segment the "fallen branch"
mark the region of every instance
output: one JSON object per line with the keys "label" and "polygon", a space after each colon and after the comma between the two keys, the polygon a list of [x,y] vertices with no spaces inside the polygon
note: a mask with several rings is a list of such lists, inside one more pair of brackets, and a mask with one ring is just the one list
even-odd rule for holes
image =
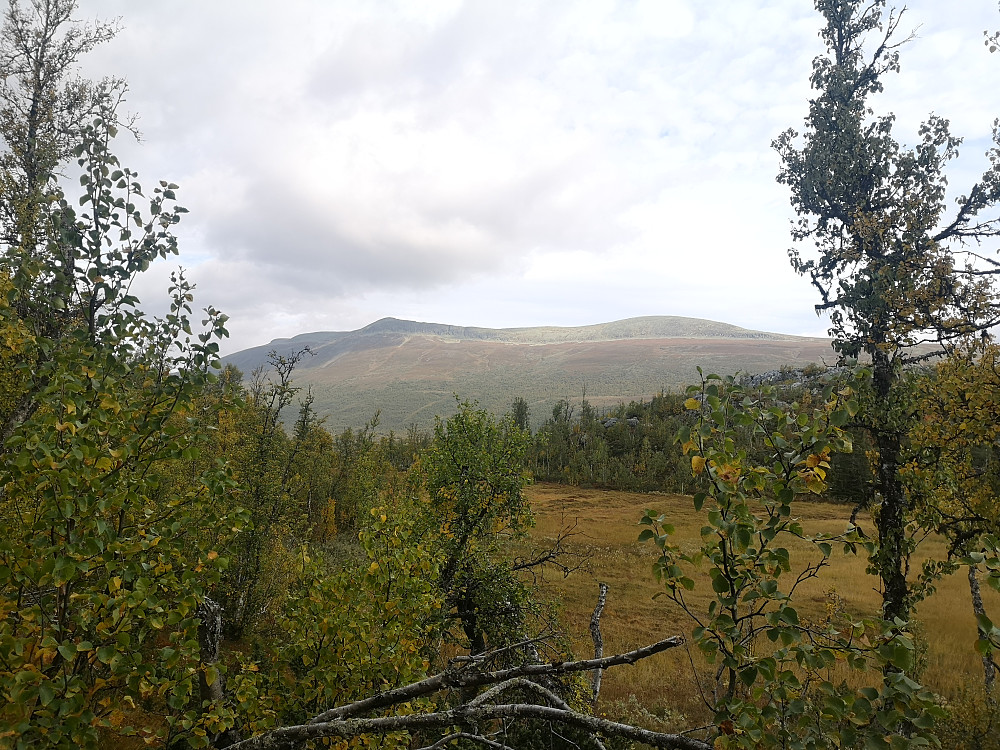
{"label": "fallen branch", "polygon": [[496,684],[518,677],[534,677],[569,673],[634,663],[640,660],[684,644],[682,636],[674,636],[632,651],[603,658],[570,662],[557,662],[538,664],[530,664],[489,672],[482,672],[467,668],[448,669],[424,680],[323,712],[310,720],[310,724],[365,715],[377,710],[425,696],[447,689],[464,689]]}
{"label": "fallen branch", "polygon": [[[706,750],[711,747],[707,743],[677,734],[660,733],[576,712],[551,691],[526,679],[600,669],[636,662],[683,644],[684,638],[675,636],[629,652],[587,660],[524,665],[493,671],[483,671],[474,663],[448,669],[432,677],[321,713],[305,724],[280,728],[231,745],[231,750],[276,750],[304,742],[329,737],[347,738],[379,733],[475,727],[478,723],[504,719],[534,719],[555,722],[597,734],[622,737],[657,747],[684,750]],[[361,718],[373,712],[446,690],[466,691],[489,684],[497,687],[451,710],[394,716]],[[512,687],[529,689],[557,705],[553,706],[530,704],[496,704],[486,703]],[[444,737],[429,747],[441,748]],[[457,740],[462,731],[448,735]],[[480,743],[493,747],[491,739]]]}
{"label": "fallen branch", "polygon": [[710,750],[711,744],[678,734],[660,733],[567,710],[530,704],[503,704],[499,705],[461,706],[454,709],[432,713],[357,719],[347,719],[281,728],[231,746],[231,750],[279,750],[293,744],[330,737],[346,739],[367,734],[448,728],[458,726],[473,726],[479,723],[504,719],[534,719],[560,723],[594,733],[625,738],[668,750]]}
{"label": "fallen branch", "polygon": [[463,739],[482,744],[494,750],[516,750],[506,745],[483,736],[467,732],[454,732],[439,739],[431,745],[418,749],[421,750],[438,750],[445,747],[452,742]]}
{"label": "fallen branch", "polygon": [[[550,705],[556,708],[568,711],[572,711],[571,707],[558,695],[544,686],[524,678],[514,678],[491,688],[470,701],[467,705],[471,707],[491,702],[501,694],[510,690],[519,688],[523,690],[534,692],[546,699]],[[603,743],[596,737],[591,736],[591,740],[596,750],[605,750]]]}

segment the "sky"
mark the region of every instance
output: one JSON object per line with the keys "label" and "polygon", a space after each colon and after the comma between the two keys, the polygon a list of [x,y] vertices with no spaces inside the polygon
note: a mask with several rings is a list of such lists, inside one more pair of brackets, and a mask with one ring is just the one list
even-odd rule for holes
{"label": "sky", "polygon": [[[813,312],[817,294],[788,265],[790,207],[770,142],[785,129],[802,125],[811,93],[807,82],[812,59],[821,52],[820,17],[809,0],[364,0],[175,0],[169,4],[128,0],[80,0],[79,18],[120,18],[120,33],[81,61],[86,76],[123,75],[131,87],[125,111],[139,115],[140,142],[121,136],[114,149],[148,186],[163,178],[180,185],[179,202],[191,211],[177,228],[181,257],[155,264],[135,288],[152,311],[165,297],[168,274],[180,264],[196,285],[196,304],[216,306],[231,317],[224,354],[308,331],[357,329],[384,316],[469,326],[585,325],[644,315],[690,315],[783,334],[823,335],[826,323]],[[921,120],[932,112],[950,119],[954,133],[966,139],[950,183],[957,196],[983,171],[993,120],[1000,112],[1000,57],[983,46],[983,31],[1000,28],[997,0],[912,0],[902,26],[917,35],[902,51],[902,73],[889,77],[875,108],[897,113],[897,138],[912,145]]]}

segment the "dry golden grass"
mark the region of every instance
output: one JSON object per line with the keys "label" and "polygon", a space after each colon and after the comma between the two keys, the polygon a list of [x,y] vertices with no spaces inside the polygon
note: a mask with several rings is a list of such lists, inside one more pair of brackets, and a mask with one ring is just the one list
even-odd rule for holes
{"label": "dry golden grass", "polygon": [[[555,537],[561,527],[575,522],[577,534],[569,546],[591,554],[590,571],[575,573],[566,579],[550,576],[543,590],[561,603],[563,623],[577,655],[592,654],[593,647],[588,628],[600,580],[609,583],[610,591],[601,624],[606,654],[623,651],[676,634],[689,634],[693,624],[667,597],[652,599],[661,590],[652,575],[655,546],[637,543],[639,518],[648,507],[666,514],[676,529],[676,538],[696,548],[704,518],[695,512],[690,497],[674,495],[645,495],[538,483],[526,489],[538,520],[532,535],[537,542]],[[926,644],[926,668],[921,680],[943,695],[955,695],[961,688],[981,684],[981,663],[973,647],[977,635],[966,575],[962,571],[940,583],[937,593],[918,608],[916,619]],[[605,675],[601,701],[606,705],[635,694],[641,704],[653,710],[668,706],[693,718],[704,716],[692,667],[707,669],[699,655],[685,649],[676,649],[634,665],[612,669]],[[816,579],[804,582],[795,593],[800,615],[816,619],[826,614],[830,591],[835,591],[849,613],[875,614],[881,601],[877,579],[866,574],[865,556],[846,556],[835,551],[829,567]],[[801,502],[795,510],[807,532],[841,532],[850,510],[842,505]],[[711,589],[706,575],[688,598],[695,607],[706,609]],[[793,563],[819,558],[804,543],[788,544]],[[945,549],[942,541],[931,538],[921,548],[921,556],[941,557]],[[983,591],[987,609],[998,607],[1000,599],[993,591]]]}

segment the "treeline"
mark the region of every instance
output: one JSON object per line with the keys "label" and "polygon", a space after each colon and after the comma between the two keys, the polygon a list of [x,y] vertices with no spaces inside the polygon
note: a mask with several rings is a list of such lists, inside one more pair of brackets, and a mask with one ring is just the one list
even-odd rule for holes
{"label": "treeline", "polygon": [[[635,400],[607,409],[596,409],[584,396],[576,404],[564,399],[557,402],[550,415],[533,434],[530,430],[531,417],[526,399],[516,398],[505,416],[530,435],[526,456],[526,468],[532,480],[635,492],[669,492],[690,495],[699,484],[691,475],[690,460],[683,455],[678,433],[696,418],[685,406],[686,394],[663,391],[648,401]],[[380,432],[377,412],[363,428],[348,428],[330,438],[335,491],[331,492],[342,508],[349,505],[355,473],[348,467],[375,454],[387,465],[404,472],[422,451],[432,442],[433,434],[413,426],[402,435]],[[830,473],[830,487],[824,498],[840,502],[857,502],[865,496],[871,477],[862,442],[860,452],[836,455]],[[805,375],[798,371],[785,372],[775,387],[774,403],[807,409],[824,386],[818,366]],[[742,434],[740,447],[752,452],[758,446],[751,434]]]}
{"label": "treeline", "polygon": [[[538,480],[627,491],[691,494],[701,485],[692,475],[690,460],[684,456],[678,434],[693,423],[695,416],[685,405],[687,394],[662,392],[648,401],[632,401],[607,410],[597,410],[583,397],[577,405],[561,400],[533,437],[528,457],[533,477]],[[867,442],[863,430],[850,430],[855,448],[852,453],[838,453],[833,457],[824,500],[865,505],[870,498],[872,476],[866,452]],[[771,378],[773,404],[808,410],[832,376],[823,377],[824,368],[813,366],[804,372],[789,370]],[[752,455],[760,452],[761,444],[751,431],[739,431],[734,436],[738,447]],[[527,404],[520,398],[512,404],[511,415],[526,414]],[[744,378],[750,388],[760,394],[761,384],[753,388],[755,378]]]}
{"label": "treeline", "polygon": [[634,401],[600,413],[584,397],[577,406],[562,399],[534,436],[529,462],[535,477],[540,480],[634,491],[663,491],[682,492],[690,483],[690,464],[682,456],[675,438],[682,424],[691,422],[683,407],[684,397],[677,394],[661,393],[648,402]]}

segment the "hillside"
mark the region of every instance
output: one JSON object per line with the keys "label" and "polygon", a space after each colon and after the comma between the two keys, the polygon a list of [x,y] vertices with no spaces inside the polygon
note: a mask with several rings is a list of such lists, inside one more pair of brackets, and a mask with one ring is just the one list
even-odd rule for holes
{"label": "hillside", "polygon": [[713,321],[671,316],[651,316],[580,327],[548,327],[493,329],[416,322],[385,318],[353,332],[312,332],[232,354],[223,360],[248,373],[265,363],[270,350],[286,355],[308,347],[314,356],[306,356],[296,370],[296,384],[313,389],[317,409],[334,431],[365,424],[378,408],[381,412],[381,429],[402,431],[415,422],[421,429],[432,425],[435,414],[451,414],[455,393],[500,413],[519,395],[529,402],[533,423],[541,422],[560,398],[578,402],[584,392],[598,408],[650,396],[661,390],[678,389],[697,378],[696,365],[713,372],[758,372],[822,361],[835,360],[828,340],[755,331]]}

